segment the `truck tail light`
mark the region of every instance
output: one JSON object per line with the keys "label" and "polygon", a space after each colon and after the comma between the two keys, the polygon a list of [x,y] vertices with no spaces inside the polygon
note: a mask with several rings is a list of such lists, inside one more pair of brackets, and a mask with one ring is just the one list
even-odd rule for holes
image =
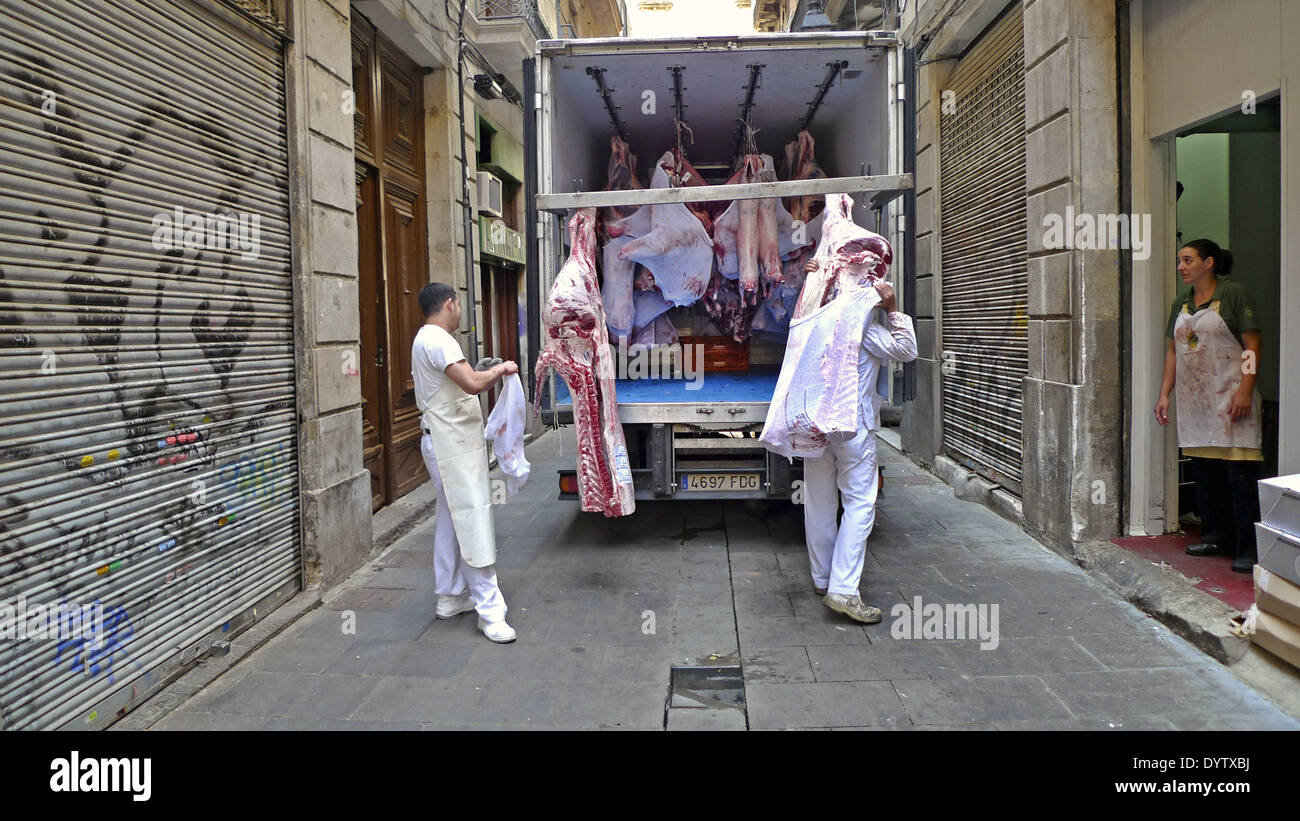
{"label": "truck tail light", "polygon": [[559,478],[560,493],[571,494],[578,494],[578,486],[576,474],[561,474]]}

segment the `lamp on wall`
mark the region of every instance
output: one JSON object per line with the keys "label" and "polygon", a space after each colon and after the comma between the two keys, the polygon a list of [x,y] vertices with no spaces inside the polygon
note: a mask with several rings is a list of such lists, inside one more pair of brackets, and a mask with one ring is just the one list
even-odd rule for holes
{"label": "lamp on wall", "polygon": [[835,28],[834,24],[824,12],[824,0],[807,0],[807,8],[799,26],[799,31],[812,31],[831,30]]}
{"label": "lamp on wall", "polygon": [[488,74],[479,74],[474,76],[474,84],[476,93],[485,99],[492,100],[501,98],[504,94],[504,90],[498,79]]}

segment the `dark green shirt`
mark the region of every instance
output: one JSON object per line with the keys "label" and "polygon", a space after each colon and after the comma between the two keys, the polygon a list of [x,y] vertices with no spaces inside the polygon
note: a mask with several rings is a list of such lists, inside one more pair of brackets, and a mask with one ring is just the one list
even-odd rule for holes
{"label": "dark green shirt", "polygon": [[1229,330],[1240,340],[1244,332],[1252,330],[1260,331],[1260,326],[1252,299],[1247,288],[1239,283],[1219,278],[1214,294],[1203,306],[1194,305],[1193,290],[1190,285],[1181,286],[1177,297],[1172,304],[1165,335],[1172,340],[1174,333],[1174,327],[1184,305],[1187,304],[1189,315],[1205,309],[1216,299],[1220,300],[1219,313]]}

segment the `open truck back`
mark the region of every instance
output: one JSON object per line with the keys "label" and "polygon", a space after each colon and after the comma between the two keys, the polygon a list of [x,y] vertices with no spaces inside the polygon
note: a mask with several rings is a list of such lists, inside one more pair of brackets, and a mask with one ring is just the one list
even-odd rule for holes
{"label": "open truck back", "polygon": [[[834,193],[854,193],[854,221],[884,234],[882,212],[912,181],[902,173],[897,125],[899,60],[897,38],[893,31],[650,39],[542,40],[528,73],[527,96],[536,108],[527,129],[530,365],[540,349],[540,308],[569,252],[564,223],[573,208]],[[705,349],[703,361],[679,349],[669,368],[639,368],[621,351],[616,393],[637,499],[790,498],[803,466],[765,450],[758,440],[776,384],[785,346],[784,338],[753,335],[739,354]],[[645,182],[662,152],[678,145],[677,119],[690,126],[684,152],[711,187],[604,192],[612,134],[621,136],[640,160],[638,170]],[[802,128],[816,141],[816,160],[829,178],[722,187],[743,149],[741,122],[753,127],[759,151],[778,158]],[[564,382],[552,375],[544,395],[535,398],[548,425],[573,424],[572,399]],[[702,305],[673,308],[667,315],[687,342],[719,335]],[[578,498],[575,470],[560,472],[560,498]]]}

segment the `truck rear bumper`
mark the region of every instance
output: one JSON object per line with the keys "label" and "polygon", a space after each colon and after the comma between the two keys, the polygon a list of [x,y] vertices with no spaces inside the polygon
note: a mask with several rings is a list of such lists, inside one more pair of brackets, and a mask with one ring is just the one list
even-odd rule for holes
{"label": "truck rear bumper", "polygon": [[[690,454],[689,450],[674,451],[670,426],[654,425],[647,431],[626,428],[630,451],[636,451],[639,438],[642,466],[632,468],[635,498],[639,500],[695,499],[790,499],[802,480],[803,460],[790,461],[776,454],[766,451],[743,458],[708,460],[701,461],[678,458],[679,454]],[[693,489],[688,486],[691,475],[756,477],[756,488],[743,490],[711,489]],[[575,491],[566,489],[576,488],[576,470],[557,471],[559,484],[559,500],[575,500],[579,498]]]}

